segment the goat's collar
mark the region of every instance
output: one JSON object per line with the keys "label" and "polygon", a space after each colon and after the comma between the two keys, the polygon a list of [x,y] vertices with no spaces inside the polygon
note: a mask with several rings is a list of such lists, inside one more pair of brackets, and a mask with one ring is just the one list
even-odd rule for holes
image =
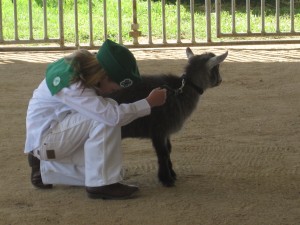
{"label": "goat's collar", "polygon": [[194,84],[191,80],[187,78],[186,74],[184,74],[181,76],[182,80],[182,84],[180,88],[177,90],[181,93],[184,91],[182,90],[185,85],[185,84],[190,86],[195,90],[197,91],[199,95],[202,95],[204,91],[203,90],[202,88]]}
{"label": "goat's collar", "polygon": [[186,74],[183,74],[181,77],[181,85],[178,89],[174,89],[172,88],[167,85],[162,85],[162,88],[166,88],[167,89],[169,93],[174,94],[175,96],[179,95],[183,93],[183,87],[184,89],[185,85],[187,85],[191,86],[193,89],[197,91],[199,95],[202,95],[203,93],[203,89],[200,87],[194,84],[191,80],[187,78]]}

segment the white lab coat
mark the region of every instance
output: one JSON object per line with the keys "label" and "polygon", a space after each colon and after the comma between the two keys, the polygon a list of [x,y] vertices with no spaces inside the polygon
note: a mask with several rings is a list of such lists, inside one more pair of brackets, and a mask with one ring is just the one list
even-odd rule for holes
{"label": "white lab coat", "polygon": [[35,156],[39,157],[41,161],[41,171],[44,184],[55,184],[78,185],[93,187],[111,184],[122,180],[121,174],[122,166],[121,137],[121,127],[140,117],[150,114],[151,109],[148,103],[145,99],[129,104],[122,104],[118,105],[114,100],[97,96],[94,90],[90,89],[82,89],[79,84],[73,84],[69,87],[65,88],[52,97],[44,79],[39,86],[34,92],[28,107],[26,122],[26,134],[25,153],[34,152]]}

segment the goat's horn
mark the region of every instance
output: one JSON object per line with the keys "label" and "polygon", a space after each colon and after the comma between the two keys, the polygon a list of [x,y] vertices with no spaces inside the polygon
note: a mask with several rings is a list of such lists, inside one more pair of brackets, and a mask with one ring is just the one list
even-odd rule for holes
{"label": "goat's horn", "polygon": [[215,66],[219,64],[225,60],[228,55],[228,51],[227,50],[224,54],[210,58],[207,63],[207,68],[211,69]]}

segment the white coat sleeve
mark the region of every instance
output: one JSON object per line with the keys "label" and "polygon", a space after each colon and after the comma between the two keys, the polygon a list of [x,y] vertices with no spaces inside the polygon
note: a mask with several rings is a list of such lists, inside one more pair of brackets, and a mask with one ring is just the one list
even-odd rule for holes
{"label": "white coat sleeve", "polygon": [[125,104],[119,104],[114,100],[109,98],[105,98],[96,95],[95,91],[91,89],[83,89],[79,88],[75,83],[68,88],[63,88],[56,96],[58,100],[69,106],[71,109],[76,111],[94,120],[101,122],[110,126],[122,126],[127,124],[140,117],[141,117],[151,114],[151,108],[146,99],[143,99],[133,103]]}

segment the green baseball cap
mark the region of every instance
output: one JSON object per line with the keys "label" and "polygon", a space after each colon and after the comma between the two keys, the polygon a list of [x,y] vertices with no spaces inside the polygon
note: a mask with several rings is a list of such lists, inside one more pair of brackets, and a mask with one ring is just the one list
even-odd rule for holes
{"label": "green baseball cap", "polygon": [[97,54],[97,59],[107,73],[111,79],[122,87],[126,88],[137,82],[141,80],[140,74],[138,68],[135,57],[127,48],[108,39],[103,43],[103,44]]}
{"label": "green baseball cap", "polygon": [[45,76],[46,76],[46,83],[52,95],[54,95],[59,92],[62,88],[70,86],[70,82],[72,78],[75,74],[74,70],[71,65],[66,62],[64,58],[62,58],[48,65]]}

